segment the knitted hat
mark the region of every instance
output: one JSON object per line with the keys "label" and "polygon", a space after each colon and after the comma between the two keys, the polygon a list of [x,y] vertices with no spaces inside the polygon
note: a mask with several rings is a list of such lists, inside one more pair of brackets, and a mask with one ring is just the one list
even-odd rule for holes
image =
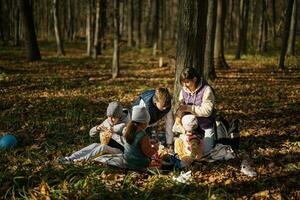
{"label": "knitted hat", "polygon": [[118,102],[115,101],[110,103],[109,104],[107,108],[107,116],[109,116],[119,118],[121,117],[123,112],[123,108],[121,104]]}
{"label": "knitted hat", "polygon": [[190,115],[187,115],[183,116],[182,120],[182,124],[186,132],[187,131],[191,131],[195,130],[198,126],[198,122],[196,116],[194,115],[188,114]]}
{"label": "knitted hat", "polygon": [[147,110],[146,107],[141,106],[137,105],[139,106],[134,106],[132,109],[132,121],[138,122],[141,123],[146,123],[148,124],[150,120],[150,115]]}

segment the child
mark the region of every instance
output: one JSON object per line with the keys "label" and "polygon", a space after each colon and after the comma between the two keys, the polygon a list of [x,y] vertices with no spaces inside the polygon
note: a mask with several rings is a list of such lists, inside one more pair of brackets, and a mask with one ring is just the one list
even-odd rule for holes
{"label": "child", "polygon": [[150,116],[146,108],[141,106],[134,106],[132,109],[132,121],[126,126],[124,137],[125,137],[124,154],[116,155],[107,155],[101,156],[95,159],[95,161],[101,162],[106,164],[123,168],[126,168],[134,170],[142,170],[149,166],[152,156],[157,152],[158,148],[158,144],[151,144],[150,139],[146,134],[145,130],[147,127],[150,120]]}
{"label": "child", "polygon": [[[130,113],[128,109],[123,109],[122,105],[119,103],[115,101],[110,103],[107,108],[107,119],[104,121],[99,125],[92,128],[89,133],[91,137],[96,136],[94,135],[99,134],[100,138],[100,142],[101,140],[105,143],[103,144],[107,144],[110,146],[115,148],[119,148],[120,150],[124,151],[123,143],[124,143],[123,133],[122,132],[127,123],[130,121]],[[105,142],[105,138],[109,139]],[[111,135],[111,137],[108,136]]]}
{"label": "child", "polygon": [[91,159],[106,153],[114,154],[123,153],[124,149],[123,145],[124,139],[122,135],[123,128],[125,127],[128,122],[130,118],[130,114],[128,110],[122,108],[121,104],[117,102],[112,102],[108,105],[106,114],[108,118],[102,123],[98,126],[93,127],[90,131],[90,136],[95,136],[98,132],[100,135],[100,143],[94,143],[74,153],[70,156],[58,159],[60,163],[70,162],[77,161],[82,161]]}
{"label": "child", "polygon": [[203,139],[204,132],[203,130],[198,128],[198,122],[196,116],[192,115],[186,115],[182,117],[182,126],[184,130],[184,134],[181,134],[179,138],[175,140],[175,153],[177,153],[180,159],[184,161],[187,164],[191,164],[193,160],[198,160],[202,157],[203,149]]}
{"label": "child", "polygon": [[155,126],[156,126],[157,122],[163,118],[165,118],[166,122],[165,124],[166,136],[166,142],[168,146],[172,145],[173,143],[173,134],[172,130],[173,120],[171,109],[171,102],[172,98],[167,88],[159,88],[155,90],[148,90],[139,95],[138,99],[133,103],[133,106],[139,105],[147,108],[148,113],[149,111],[150,117],[149,126],[146,131],[149,136],[153,133],[151,133]]}

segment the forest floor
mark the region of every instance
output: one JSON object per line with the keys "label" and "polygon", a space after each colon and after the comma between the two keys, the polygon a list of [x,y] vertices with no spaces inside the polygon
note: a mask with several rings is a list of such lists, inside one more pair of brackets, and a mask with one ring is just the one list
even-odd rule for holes
{"label": "forest floor", "polygon": [[178,184],[172,181],[172,176],[181,172],[160,173],[156,171],[141,173],[119,170],[89,162],[67,165],[63,165],[53,162],[59,157],[68,155],[93,142],[97,142],[97,138],[90,138],[88,132],[90,128],[100,123],[104,118],[107,105],[110,101],[119,100],[125,107],[129,107],[138,94],[149,88],[166,87],[173,89],[175,67],[170,65],[159,68],[157,58],[153,57],[148,49],[143,49],[141,53],[132,50],[121,52],[121,60],[120,77],[115,80],[110,80],[111,52],[107,51],[95,61],[83,55],[84,47],[67,46],[67,57],[56,57],[54,52],[55,46],[41,45],[42,61],[30,63],[26,62],[24,49],[0,47],[0,135],[10,132],[18,138],[18,146],[13,149],[0,152],[0,199],[147,199],[300,199],[300,57],[289,57],[287,61],[287,69],[279,71],[276,67],[278,58],[274,56],[248,56],[236,61],[231,54],[226,57],[231,68],[227,70],[217,70],[217,79],[212,83],[217,99],[216,108],[228,119],[240,119],[241,140],[240,151],[248,154],[253,161],[252,165],[259,175],[255,177],[248,177],[240,172],[240,160],[237,159],[197,165],[192,167],[193,179],[190,184]]}

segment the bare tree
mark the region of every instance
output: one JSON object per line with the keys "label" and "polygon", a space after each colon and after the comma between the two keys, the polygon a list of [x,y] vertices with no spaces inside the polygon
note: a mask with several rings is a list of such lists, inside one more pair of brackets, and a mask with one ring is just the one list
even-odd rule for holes
{"label": "bare tree", "polygon": [[24,26],[25,44],[27,51],[27,60],[30,61],[36,61],[41,59],[41,57],[39,49],[35,32],[35,28],[34,24],[33,19],[32,9],[29,3],[29,0],[21,0],[19,1],[20,5],[20,9],[22,16]]}
{"label": "bare tree", "polygon": [[202,75],[204,62],[205,39],[206,35],[207,11],[207,0],[196,0],[194,1],[180,1],[179,10],[179,27],[177,44],[176,59],[176,71],[174,91],[175,107],[177,104],[177,98],[179,94],[180,88],[180,84],[179,79],[181,71],[186,67],[193,67],[199,71]]}
{"label": "bare tree", "polygon": [[206,80],[213,80],[217,77],[216,76],[214,65],[214,46],[216,27],[216,16],[217,0],[209,0],[208,3],[208,12],[207,25],[206,44],[205,51],[204,64],[204,68],[203,75]]}
{"label": "bare tree", "polygon": [[114,48],[112,64],[112,78],[114,79],[118,76],[119,72],[119,0],[114,0],[114,24]]}
{"label": "bare tree", "polygon": [[295,47],[296,35],[297,15],[298,15],[297,10],[297,0],[294,0],[292,15],[291,20],[290,30],[288,43],[287,54],[290,55],[295,55]]}
{"label": "bare tree", "polygon": [[284,69],[285,67],[284,65],[287,48],[287,46],[289,34],[291,22],[292,11],[293,9],[294,0],[287,0],[287,6],[285,14],[284,26],[282,35],[282,39],[280,55],[278,67],[281,69]]}
{"label": "bare tree", "polygon": [[127,46],[129,47],[133,47],[133,12],[134,14],[133,9],[133,0],[127,0],[127,15],[128,19],[127,24],[127,32],[128,30],[127,37]]}
{"label": "bare tree", "polygon": [[91,56],[92,50],[92,15],[91,0],[87,0],[86,3],[86,33],[87,49],[87,55],[90,56]]}
{"label": "bare tree", "polygon": [[224,31],[226,12],[225,13],[226,7],[226,1],[220,0],[218,0],[217,3],[217,14],[216,31],[214,53],[215,66],[218,68],[222,68],[225,69],[229,68],[228,64],[226,62],[224,54]]}
{"label": "bare tree", "polygon": [[96,0],[96,11],[95,28],[94,38],[93,49],[93,54],[92,56],[95,60],[96,59],[98,54],[99,54],[99,50],[100,46],[99,43],[100,27],[100,18],[101,14],[100,5],[100,0]]}
{"label": "bare tree", "polygon": [[243,53],[247,53],[247,34],[248,18],[249,4],[249,0],[241,0],[240,3],[239,15],[240,15],[239,19],[238,30],[238,36],[237,47],[235,57],[236,59],[240,59],[242,51]]}
{"label": "bare tree", "polygon": [[58,12],[58,2],[57,0],[53,0],[53,11],[54,27],[55,35],[57,47],[57,53],[59,56],[64,55],[65,55],[63,44],[61,37],[61,33],[59,28],[58,15],[59,15]]}
{"label": "bare tree", "polygon": [[266,52],[267,50],[268,27],[267,18],[267,7],[266,0],[261,0],[261,10],[260,14],[259,29],[258,43],[257,48],[258,52]]}

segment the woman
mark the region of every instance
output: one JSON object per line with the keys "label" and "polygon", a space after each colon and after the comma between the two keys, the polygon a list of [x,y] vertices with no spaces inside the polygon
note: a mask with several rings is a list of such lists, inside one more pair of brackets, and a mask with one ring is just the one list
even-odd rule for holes
{"label": "woman", "polygon": [[204,136],[204,155],[208,153],[208,151],[212,149],[214,145],[214,127],[215,117],[214,110],[215,98],[213,90],[208,84],[200,75],[196,69],[190,67],[188,68],[184,68],[180,76],[180,83],[182,87],[179,95],[179,99],[180,105],[179,103],[178,113],[182,113],[186,114],[189,113],[196,116],[198,121],[198,126],[205,131]]}

